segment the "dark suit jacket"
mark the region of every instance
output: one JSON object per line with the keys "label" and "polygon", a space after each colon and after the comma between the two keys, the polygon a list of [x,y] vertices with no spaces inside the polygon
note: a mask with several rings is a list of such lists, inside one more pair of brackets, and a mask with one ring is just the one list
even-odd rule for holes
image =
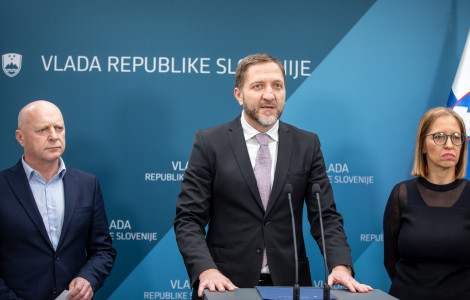
{"label": "dark suit jacket", "polygon": [[[337,265],[346,265],[352,267],[350,251],[343,228],[342,217],[336,210],[332,190],[326,171],[318,137],[314,134],[281,122],[279,126],[279,136],[278,155],[274,181],[266,213],[264,210],[244,138],[240,117],[233,121],[210,129],[198,131],[182,184],[182,189],[177,200],[174,227],[179,248],[184,260],[192,285],[196,284],[200,273],[210,268],[217,268],[239,287],[253,287],[257,285],[262,265],[262,249],[266,248],[271,277],[275,285],[292,285],[294,281],[294,256],[292,232],[292,223],[288,201],[283,189],[286,183],[291,183],[293,190],[292,198],[296,224],[299,266],[299,283],[305,286],[312,284],[302,231],[303,205],[306,201],[312,236],[321,245],[317,204],[311,194],[312,183],[320,184],[328,264],[330,269]],[[205,238],[205,226],[209,223],[208,232]]]}
{"label": "dark suit jacket", "polygon": [[112,269],[116,253],[112,246],[112,242],[109,232],[102,194],[96,177],[68,166],[63,178],[65,199],[65,211],[63,225],[57,251],[54,250],[49,238],[29,185],[21,160],[15,166],[0,173],[0,299],[15,299],[36,300],[55,299],[69,284],[76,277],[82,277],[89,281],[94,292],[103,285],[105,279]]}

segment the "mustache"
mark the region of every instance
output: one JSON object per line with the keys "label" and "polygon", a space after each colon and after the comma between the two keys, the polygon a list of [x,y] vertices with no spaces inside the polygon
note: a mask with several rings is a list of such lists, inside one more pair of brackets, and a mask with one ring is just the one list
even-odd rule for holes
{"label": "mustache", "polygon": [[276,108],[278,107],[277,103],[273,102],[263,101],[264,102],[260,102],[258,106],[258,108],[265,106],[273,107]]}

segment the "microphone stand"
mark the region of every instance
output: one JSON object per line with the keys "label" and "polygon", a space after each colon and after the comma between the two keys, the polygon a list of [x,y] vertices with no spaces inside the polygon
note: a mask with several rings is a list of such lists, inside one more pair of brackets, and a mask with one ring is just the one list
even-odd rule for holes
{"label": "microphone stand", "polygon": [[292,224],[293,236],[294,251],[295,271],[295,280],[293,288],[293,300],[299,300],[300,298],[300,290],[298,278],[298,259],[297,248],[296,237],[295,222],[293,209],[291,196],[292,192],[292,187],[290,184],[286,184],[285,189],[289,202],[290,211],[291,213]]}
{"label": "microphone stand", "polygon": [[327,255],[325,245],[324,233],[322,217],[322,212],[319,194],[320,190],[320,186],[318,184],[314,184],[312,187],[312,191],[316,196],[317,201],[319,210],[319,218],[321,235],[322,243],[323,254],[325,271],[325,281],[323,289],[323,299],[326,300],[330,300],[330,287],[328,284],[328,276],[327,259]]}

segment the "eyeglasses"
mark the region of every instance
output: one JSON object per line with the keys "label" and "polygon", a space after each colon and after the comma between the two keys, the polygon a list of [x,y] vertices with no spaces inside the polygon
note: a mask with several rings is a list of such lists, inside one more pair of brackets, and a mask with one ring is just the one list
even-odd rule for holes
{"label": "eyeglasses", "polygon": [[450,137],[451,141],[455,146],[459,146],[463,144],[465,136],[461,133],[456,132],[449,135],[446,134],[442,132],[438,132],[436,133],[430,134],[427,136],[432,136],[433,138],[434,143],[441,146],[446,144],[447,142],[448,137]]}

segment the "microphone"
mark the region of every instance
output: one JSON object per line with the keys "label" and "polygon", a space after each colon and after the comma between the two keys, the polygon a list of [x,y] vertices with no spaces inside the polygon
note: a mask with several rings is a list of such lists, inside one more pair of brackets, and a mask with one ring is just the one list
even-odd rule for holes
{"label": "microphone", "polygon": [[293,300],[299,300],[300,298],[300,289],[298,281],[298,261],[297,246],[296,237],[295,222],[293,209],[291,196],[293,191],[292,186],[291,184],[286,184],[284,188],[284,191],[287,196],[289,203],[292,222],[293,242],[294,246],[294,250],[295,272],[295,279],[293,289]]}
{"label": "microphone", "polygon": [[325,247],[325,242],[322,216],[322,212],[319,193],[320,193],[320,188],[319,184],[315,183],[312,187],[312,194],[316,197],[318,205],[319,212],[319,216],[320,228],[322,244],[324,262],[325,274],[325,281],[323,289],[323,299],[326,300],[330,300],[330,287],[328,284],[328,274],[327,259],[327,255]]}

